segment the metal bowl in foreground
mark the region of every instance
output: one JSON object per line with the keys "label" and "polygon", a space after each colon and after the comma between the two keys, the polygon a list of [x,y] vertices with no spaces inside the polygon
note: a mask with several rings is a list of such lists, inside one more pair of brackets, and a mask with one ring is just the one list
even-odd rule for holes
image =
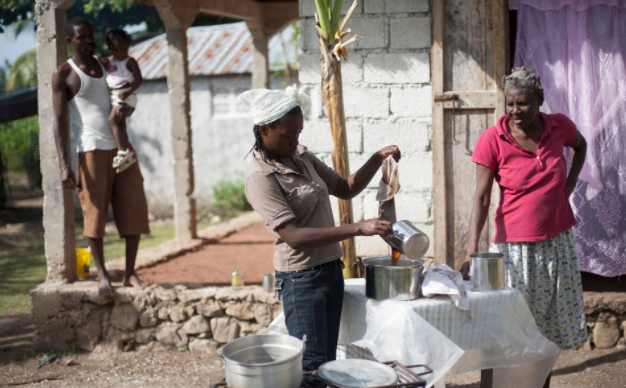
{"label": "metal bowl in foreground", "polygon": [[421,289],[421,285],[423,276],[424,260],[409,260],[402,257],[394,267],[390,256],[383,256],[364,259],[366,284],[366,296],[378,300],[411,300],[416,299],[422,296]]}
{"label": "metal bowl in foreground", "polygon": [[229,388],[299,388],[302,378],[302,360],[305,347],[304,342],[294,337],[283,335],[264,334],[247,336],[232,341],[225,345],[221,352],[221,356],[224,360],[225,366],[226,383]]}
{"label": "metal bowl in foreground", "polygon": [[504,280],[504,255],[500,253],[486,252],[478,252],[470,255],[470,268],[471,290],[483,292],[488,291],[495,291],[504,289],[505,285]]}

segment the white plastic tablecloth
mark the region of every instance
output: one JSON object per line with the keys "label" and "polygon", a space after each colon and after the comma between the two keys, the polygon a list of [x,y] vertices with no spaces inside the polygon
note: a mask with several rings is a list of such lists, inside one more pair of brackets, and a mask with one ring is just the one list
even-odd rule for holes
{"label": "white plastic tablecloth", "polygon": [[[339,339],[339,344],[346,346],[352,344],[369,348],[377,359],[382,361],[397,360],[404,364],[427,364],[436,372],[427,379],[430,386],[450,369],[455,373],[494,368],[494,387],[500,388],[513,387],[542,387],[561,350],[540,333],[521,293],[512,289],[488,293],[469,292],[470,311],[458,309],[448,297],[426,298],[410,301],[377,301],[365,297],[365,279],[349,279],[346,283]],[[270,324],[270,331],[287,334],[283,313]]]}

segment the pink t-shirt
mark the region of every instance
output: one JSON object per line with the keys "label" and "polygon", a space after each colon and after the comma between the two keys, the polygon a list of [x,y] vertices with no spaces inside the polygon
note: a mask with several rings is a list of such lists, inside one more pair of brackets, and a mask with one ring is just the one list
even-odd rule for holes
{"label": "pink t-shirt", "polygon": [[505,242],[538,241],[552,238],[575,225],[576,220],[568,200],[566,188],[567,170],[562,148],[572,145],[577,132],[575,124],[568,118],[561,114],[550,115],[541,113],[544,129],[538,144],[537,154],[523,149],[514,139],[507,129],[508,116],[504,116],[499,119],[497,125],[486,130],[479,138],[473,152],[472,161],[485,166],[495,171],[495,179],[501,189],[501,198],[496,213],[496,232],[493,242]]}

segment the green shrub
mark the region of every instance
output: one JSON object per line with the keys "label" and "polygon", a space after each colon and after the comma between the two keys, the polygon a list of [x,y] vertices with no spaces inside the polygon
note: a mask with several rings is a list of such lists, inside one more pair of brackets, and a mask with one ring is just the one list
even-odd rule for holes
{"label": "green shrub", "polygon": [[6,167],[11,171],[28,172],[33,169],[39,171],[39,125],[38,116],[35,116],[0,124],[0,146],[2,155],[6,163]]}
{"label": "green shrub", "polygon": [[227,181],[219,181],[213,188],[213,201],[212,206],[220,216],[225,216],[229,217],[244,211],[251,211],[252,207],[248,202],[245,195],[245,185],[242,174],[235,174],[234,179]]}

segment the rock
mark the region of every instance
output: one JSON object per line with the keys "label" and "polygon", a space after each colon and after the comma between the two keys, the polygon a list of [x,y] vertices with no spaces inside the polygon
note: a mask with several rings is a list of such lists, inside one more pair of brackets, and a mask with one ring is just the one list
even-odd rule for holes
{"label": "rock", "polygon": [[240,336],[247,336],[253,334],[257,334],[259,330],[264,326],[261,325],[256,323],[244,322],[239,322],[240,328]]}
{"label": "rock", "polygon": [[272,307],[264,304],[256,304],[253,313],[255,318],[258,323],[264,326],[268,326],[272,320]]}
{"label": "rock", "polygon": [[95,291],[88,294],[88,298],[89,302],[94,303],[100,305],[105,305],[113,303],[115,300],[115,298],[111,296],[100,295],[98,291],[96,289]]}
{"label": "rock", "polygon": [[157,325],[158,321],[157,317],[155,315],[155,311],[150,309],[151,310],[145,310],[140,314],[139,319],[139,325],[142,327],[154,327]]}
{"label": "rock", "polygon": [[178,293],[178,298],[181,302],[186,304],[186,303],[202,299],[206,295],[206,291],[201,289],[187,289],[189,290],[185,290]]}
{"label": "rock", "polygon": [[115,306],[112,311],[111,318],[111,325],[116,328],[125,331],[133,331],[137,328],[138,318],[138,312],[129,304],[121,304]]}
{"label": "rock", "polygon": [[181,339],[177,332],[177,331],[174,327],[166,326],[159,326],[156,330],[156,338],[158,342],[165,346],[169,346],[173,347],[178,346],[181,341]]}
{"label": "rock", "polygon": [[208,300],[207,302],[198,304],[196,307],[198,314],[202,315],[209,318],[216,317],[224,316],[224,312],[217,301],[213,300]]}
{"label": "rock", "polygon": [[198,315],[194,316],[183,325],[182,331],[190,335],[195,335],[208,332],[210,329],[209,323],[205,317]]}
{"label": "rock", "polygon": [[189,339],[187,335],[184,331],[180,330],[178,330],[177,333],[180,339],[178,343],[176,344],[177,348],[179,346],[187,345],[189,341]]}
{"label": "rock", "polygon": [[186,320],[187,318],[187,314],[185,311],[183,306],[177,305],[170,309],[169,318],[174,322],[182,322]]}
{"label": "rock", "polygon": [[220,318],[215,318],[210,321],[211,326],[211,330],[213,334],[213,338],[217,341],[221,343],[227,343],[239,337],[240,331],[240,327],[239,323],[235,320],[229,317],[218,317]]}
{"label": "rock", "polygon": [[599,313],[603,311],[612,311],[618,314],[622,314],[626,313],[626,295],[622,292],[608,292],[604,293],[594,292],[585,292],[584,297],[585,314],[590,315],[595,313]]}
{"label": "rock", "polygon": [[186,312],[187,317],[192,317],[195,313],[195,307],[190,305],[191,306],[185,306],[184,308],[185,314]]}
{"label": "rock", "polygon": [[225,303],[225,311],[227,315],[234,317],[241,320],[250,320],[255,318],[254,314],[253,305],[249,303],[245,302],[237,302],[231,301]]}
{"label": "rock", "polygon": [[189,350],[192,352],[199,352],[203,353],[216,354],[217,350],[221,344],[216,341],[212,340],[200,339],[195,339],[189,343]]}
{"label": "rock", "polygon": [[156,291],[155,294],[158,299],[165,302],[166,301],[173,301],[177,299],[177,294],[175,290],[169,289],[165,289],[161,288]]}
{"label": "rock", "polygon": [[77,329],[76,334],[76,346],[77,348],[89,351],[93,351],[96,346],[99,342],[101,338],[102,334],[102,330],[101,323],[100,319],[92,319],[87,321],[85,325]]}
{"label": "rock", "polygon": [[166,306],[162,306],[158,311],[157,316],[159,320],[165,321],[169,320],[170,308]]}
{"label": "rock", "polygon": [[620,331],[618,325],[618,319],[610,314],[600,314],[593,330],[593,335],[594,343],[598,348],[605,349],[614,347],[617,343],[620,337]]}
{"label": "rock", "polygon": [[79,310],[81,307],[81,295],[78,293],[63,293],[61,294],[60,295],[60,302],[63,307],[69,310]]}
{"label": "rock", "polygon": [[140,344],[145,344],[150,343],[153,338],[154,338],[156,330],[153,328],[149,328],[145,329],[141,329],[137,331],[135,337],[135,341]]}

